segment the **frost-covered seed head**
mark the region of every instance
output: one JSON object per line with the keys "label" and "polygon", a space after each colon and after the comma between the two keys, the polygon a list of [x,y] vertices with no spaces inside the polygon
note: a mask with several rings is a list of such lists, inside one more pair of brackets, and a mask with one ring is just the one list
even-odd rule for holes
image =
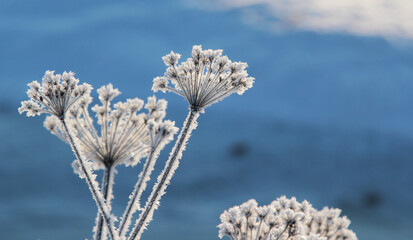
{"label": "frost-covered seed head", "polygon": [[162,58],[163,62],[164,60],[165,65],[169,66],[173,66],[177,64],[181,56],[179,53],[174,53],[172,50],[171,53],[166,55],[163,57]]}
{"label": "frost-covered seed head", "polygon": [[274,211],[271,206],[263,206],[261,207],[257,207],[257,213],[259,218],[262,219],[266,218],[271,211]]}
{"label": "frost-covered seed head", "polygon": [[44,127],[48,130],[53,134],[59,138],[63,141],[67,143],[69,143],[67,136],[63,130],[62,126],[61,125],[61,121],[56,117],[52,115],[48,116],[47,116],[44,122]]}
{"label": "frost-covered seed head", "polygon": [[274,201],[268,206],[258,207],[255,200],[250,200],[243,204],[233,207],[221,214],[221,224],[218,225],[219,230],[219,237],[228,236],[234,240],[248,239],[259,240],[267,239],[288,240],[352,240],[357,240],[356,234],[348,229],[350,222],[345,216],[340,217],[341,210],[337,209],[323,208],[320,212],[315,209],[306,201],[300,203],[294,198],[289,199],[284,196]]}
{"label": "frost-covered seed head", "polygon": [[153,148],[160,146],[164,147],[163,146],[167,144],[171,141],[173,140],[173,136],[177,133],[179,129],[175,126],[175,122],[167,120],[166,121],[158,122],[157,123],[155,119],[150,119],[148,122],[148,127],[150,138],[150,146]]}
{"label": "frost-covered seed head", "polygon": [[[152,91],[160,91],[164,92],[169,91],[173,92],[186,98],[189,103],[192,110],[201,111],[205,108],[217,102],[234,93],[241,95],[248,89],[253,86],[254,78],[248,76],[246,69],[247,64],[240,62],[231,62],[226,56],[222,56],[222,50],[202,50],[201,45],[193,46],[192,53],[192,57],[178,65],[178,61],[181,55],[172,52],[162,58],[168,68],[166,69],[165,76],[154,78]],[[168,84],[171,82],[173,87]]]}
{"label": "frost-covered seed head", "polygon": [[155,77],[153,81],[153,89],[156,89],[163,92],[164,94],[168,90],[169,80],[165,77]]}
{"label": "frost-covered seed head", "polygon": [[[95,113],[100,129],[96,129],[88,109],[92,99],[89,95],[80,99],[69,111],[66,119],[77,139],[79,143],[80,151],[86,156],[93,161],[93,169],[99,169],[122,164],[135,166],[141,158],[145,157],[153,144],[151,137],[155,134],[148,131],[148,122],[152,121],[156,123],[157,128],[154,130],[158,145],[165,145],[172,139],[177,130],[172,121],[162,121],[166,114],[167,102],[162,99],[158,100],[154,97],[149,97],[146,106],[148,113],[137,113],[144,107],[144,101],[138,98],[128,99],[124,102],[119,102],[113,105],[113,109],[111,108],[113,99],[121,93],[110,84],[97,89],[101,105],[95,105],[92,109]],[[66,136],[63,132],[60,124],[56,117],[47,117],[44,123],[45,127],[55,135],[67,142]],[[161,131],[160,135],[157,131]],[[75,162],[73,166],[77,166]]]}
{"label": "frost-covered seed head", "polygon": [[107,86],[103,86],[97,90],[97,91],[99,95],[99,100],[100,100],[102,104],[104,104],[111,101],[117,96],[121,93],[120,92],[118,89],[114,89],[112,84],[108,84]]}
{"label": "frost-covered seed head", "polygon": [[87,99],[92,88],[89,84],[78,85],[79,80],[75,78],[73,72],[64,72],[62,75],[58,74],[54,75],[54,71],[46,71],[41,83],[34,81],[28,84],[29,88],[27,94],[30,99],[22,102],[22,106],[18,110],[20,114],[26,112],[26,116],[33,116],[45,113],[53,115],[63,120],[67,112],[76,102],[83,98]]}
{"label": "frost-covered seed head", "polygon": [[159,100],[154,96],[150,97],[148,97],[148,100],[146,106],[145,104],[145,108],[148,110],[147,120],[152,119],[156,122],[160,122],[164,119],[166,115],[167,101],[163,99],[159,99]]}
{"label": "frost-covered seed head", "polygon": [[257,212],[257,203],[255,199],[252,199],[248,201],[240,206],[243,213],[247,218],[251,216],[256,214]]}

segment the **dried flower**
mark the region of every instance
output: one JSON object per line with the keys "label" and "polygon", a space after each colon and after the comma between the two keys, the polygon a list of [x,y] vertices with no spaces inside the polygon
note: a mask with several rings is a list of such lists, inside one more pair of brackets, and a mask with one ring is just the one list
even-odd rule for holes
{"label": "dried flower", "polygon": [[[176,131],[170,131],[174,127],[174,123],[170,121],[163,122],[166,112],[166,107],[167,103],[164,99],[157,100],[156,97],[149,97],[148,102],[145,106],[149,113],[137,113],[144,107],[144,102],[138,98],[128,99],[124,102],[119,102],[114,105],[114,109],[111,108],[111,101],[121,93],[110,84],[97,89],[101,105],[95,105],[92,109],[95,113],[99,127],[100,125],[100,134],[95,127],[92,118],[89,114],[88,108],[92,100],[89,96],[82,98],[78,102],[69,112],[67,121],[72,127],[74,133],[79,141],[79,145],[84,156],[88,156],[93,162],[94,169],[103,169],[109,166],[114,166],[122,164],[135,166],[141,158],[146,156],[152,144],[152,140],[161,141],[171,137]],[[47,129],[66,142],[67,140],[61,129],[58,120],[52,117],[47,117],[44,124]],[[151,138],[155,136],[148,128],[148,123],[150,123],[151,129],[155,126],[163,126],[164,130],[164,134],[155,139]]]}
{"label": "dried flower", "polygon": [[58,74],[54,75],[54,71],[46,71],[41,84],[35,80],[27,85],[31,88],[27,92],[27,94],[30,99],[22,102],[22,106],[18,110],[21,115],[25,111],[27,116],[32,116],[39,115],[43,113],[49,113],[61,119],[65,117],[66,112],[81,98],[89,95],[92,88],[89,84],[78,85],[79,80],[75,78],[73,72],[64,72],[62,75]]}
{"label": "dried flower", "polygon": [[159,123],[154,120],[150,120],[148,123],[149,132],[150,140],[150,144],[152,148],[155,148],[159,146],[169,142],[173,139],[173,135],[177,133],[178,129],[175,125],[174,122],[167,120]]}
{"label": "dried flower", "polygon": [[89,100],[82,102],[70,112],[70,122],[78,139],[80,140],[81,149],[85,156],[90,156],[94,163],[95,169],[104,168],[109,165],[113,166],[121,164],[130,165],[136,165],[141,158],[147,154],[147,150],[148,132],[146,128],[146,113],[137,114],[138,111],[142,109],[143,105],[143,101],[137,98],[133,99],[129,99],[125,102],[119,102],[114,105],[114,109],[111,109],[111,103],[112,99],[121,93],[117,89],[113,89],[113,85],[109,84],[98,89],[99,97],[102,105],[95,105],[92,109],[96,114],[97,122],[100,126],[100,135],[94,126],[93,121],[88,112]]}
{"label": "dried flower", "polygon": [[63,130],[63,126],[61,124],[60,120],[54,116],[52,115],[48,115],[50,116],[47,116],[44,122],[44,127],[48,130],[53,134],[63,141],[67,143],[69,143],[67,136]]}
{"label": "dried flower", "polygon": [[315,209],[306,201],[299,203],[294,197],[289,199],[284,196],[274,201],[268,206],[258,207],[255,200],[250,200],[238,206],[233,207],[226,211],[220,216],[221,222],[218,226],[219,230],[219,237],[228,236],[233,240],[265,240],[269,239],[282,240],[357,240],[356,234],[348,229],[350,222],[345,216],[340,217],[341,210],[337,209],[324,208],[320,212]]}
{"label": "dried flower", "polygon": [[[192,58],[187,59],[187,61],[178,65],[178,61],[182,55],[173,52],[163,57],[164,62],[168,67],[164,77],[155,77],[152,90],[161,92],[171,91],[186,98],[193,110],[200,111],[214,103],[219,101],[235,92],[241,95],[248,89],[253,86],[254,78],[248,76],[246,69],[247,64],[240,62],[231,62],[226,56],[222,56],[222,50],[202,50],[200,45],[192,47]],[[171,81],[174,87],[169,86],[169,81]]]}

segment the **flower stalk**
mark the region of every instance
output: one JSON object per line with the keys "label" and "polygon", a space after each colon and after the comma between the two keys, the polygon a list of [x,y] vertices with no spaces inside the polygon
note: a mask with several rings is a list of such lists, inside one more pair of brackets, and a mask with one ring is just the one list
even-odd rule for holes
{"label": "flower stalk", "polygon": [[158,178],[158,180],[154,187],[142,213],[137,221],[135,226],[130,235],[128,239],[131,240],[139,239],[143,232],[146,227],[152,219],[154,211],[158,208],[160,199],[165,193],[165,191],[170,182],[171,179],[179,165],[179,161],[192,132],[197,126],[197,120],[199,116],[199,111],[191,109],[188,114],[180,134],[177,139],[169,157],[162,172]]}
{"label": "flower stalk", "polygon": [[118,239],[117,233],[113,226],[110,211],[107,206],[105,201],[101,201],[104,197],[96,185],[95,176],[91,173],[90,169],[86,167],[85,162],[81,156],[78,149],[68,128],[65,119],[60,119],[65,132],[69,141],[69,143],[78,161],[81,170],[92,194],[92,196],[96,203],[98,207],[99,211],[102,216],[104,221],[107,226],[110,239],[114,240]]}
{"label": "flower stalk", "polygon": [[[114,177],[115,171],[116,171],[113,165],[114,164],[108,164],[108,166],[106,166],[102,180],[102,192],[103,196],[106,201],[108,207],[111,209],[111,201],[113,197],[112,190],[113,192]],[[106,229],[104,226],[104,220],[100,212],[98,212],[97,217],[97,219],[95,229],[95,234],[94,239],[97,240],[105,240],[106,238]]]}
{"label": "flower stalk", "polygon": [[[146,188],[155,164],[159,156],[160,152],[169,142],[173,140],[173,136],[178,132],[178,128],[176,127],[174,122],[168,120],[162,121],[162,116],[157,116],[150,110],[152,116],[147,122],[148,131],[149,139],[148,146],[150,147],[149,154],[148,158],[147,158],[142,171],[139,175],[138,180],[130,196],[130,200],[126,209],[123,215],[122,220],[119,226],[120,235],[123,239],[128,230],[131,222],[132,217],[135,212],[140,209],[140,199],[143,192]],[[148,109],[153,109],[154,105],[150,103],[150,100],[147,105]],[[153,103],[157,101],[151,102]]]}
{"label": "flower stalk", "polygon": [[139,176],[138,180],[131,195],[127,206],[119,226],[119,235],[124,237],[129,228],[133,214],[140,208],[139,204],[140,198],[143,192],[146,187],[147,181],[150,181],[150,176],[154,168],[157,158],[154,153],[156,149],[151,149],[150,153],[146,161],[143,169]]}

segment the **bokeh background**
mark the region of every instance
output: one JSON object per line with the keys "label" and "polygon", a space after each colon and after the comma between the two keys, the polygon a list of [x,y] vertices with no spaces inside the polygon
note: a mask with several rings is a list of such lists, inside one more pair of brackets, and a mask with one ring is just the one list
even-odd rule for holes
{"label": "bokeh background", "polygon": [[[362,240],[413,240],[413,26],[413,3],[408,0],[353,0],[341,1],[319,0],[275,0],[81,1],[57,1],[1,0],[0,5],[0,225],[1,239],[21,239],[62,240],[91,238],[96,209],[85,183],[74,174],[70,165],[74,157],[69,147],[41,127],[44,116],[29,119],[17,113],[19,102],[26,99],[27,82],[41,79],[45,70],[74,71],[79,79],[91,84],[96,88],[112,82],[123,94],[116,99],[152,96],[152,78],[163,75],[165,68],[161,58],[172,50],[182,54],[184,59],[189,57],[192,45],[202,44],[204,48],[221,49],[233,60],[248,62],[250,75],[256,78],[255,86],[242,96],[233,96],[209,108],[201,117],[178,170],[149,228],[142,239],[217,239],[219,216],[225,209],[254,197],[261,204],[267,204],[281,195],[295,196],[301,201],[307,198],[317,209],[324,206],[339,207],[352,221],[351,227]],[[114,213],[120,216],[126,204],[128,196],[138,176],[141,165],[134,168],[119,167],[115,187]],[[181,127],[187,111],[186,101],[176,95],[158,93],[157,96],[169,100],[168,117]],[[164,151],[157,166],[158,172],[168,155],[172,143]]]}

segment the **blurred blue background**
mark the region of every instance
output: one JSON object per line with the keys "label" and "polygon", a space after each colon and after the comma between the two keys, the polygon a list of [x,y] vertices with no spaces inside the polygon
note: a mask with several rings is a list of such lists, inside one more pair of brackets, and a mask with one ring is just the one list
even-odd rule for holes
{"label": "blurred blue background", "polygon": [[[351,227],[361,239],[388,240],[413,240],[413,107],[413,11],[411,2],[405,0],[389,1],[385,0],[333,1],[312,0],[305,3],[300,1],[239,0],[190,1],[39,1],[1,0],[0,5],[0,182],[0,232],[3,239],[22,239],[61,240],[91,238],[96,208],[85,183],[74,174],[70,165],[74,157],[69,147],[41,127],[44,116],[29,119],[16,113],[20,102],[26,99],[27,82],[41,79],[45,70],[74,71],[80,80],[91,84],[96,88],[112,82],[123,94],[116,99],[151,96],[152,78],[163,75],[165,67],[161,58],[172,50],[181,53],[184,59],[189,58],[192,45],[202,44],[204,48],[222,49],[231,60],[248,62],[250,75],[256,78],[255,86],[242,96],[232,96],[206,110],[199,120],[199,125],[190,141],[180,166],[143,239],[217,239],[219,216],[225,209],[254,197],[261,204],[267,204],[281,195],[295,196],[301,201],[307,198],[317,209],[326,206],[341,208],[352,221]],[[114,214],[121,215],[142,165],[132,168],[119,167],[115,187]],[[181,127],[187,111],[186,101],[176,95],[158,93],[157,96],[169,100],[168,117]],[[172,143],[164,151],[157,166],[158,172],[168,155]]]}

